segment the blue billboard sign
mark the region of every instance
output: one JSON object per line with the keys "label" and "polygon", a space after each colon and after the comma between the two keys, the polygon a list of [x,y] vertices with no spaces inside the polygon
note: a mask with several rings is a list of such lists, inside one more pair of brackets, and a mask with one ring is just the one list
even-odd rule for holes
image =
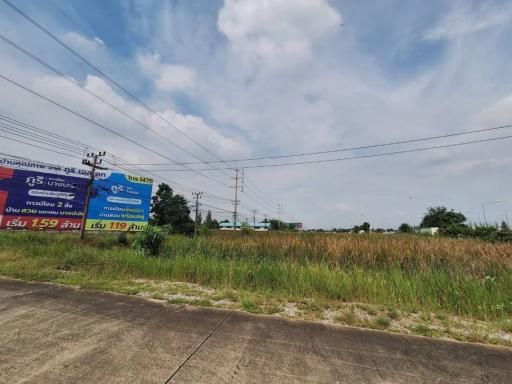
{"label": "blue billboard sign", "polygon": [[148,224],[152,190],[152,184],[153,180],[151,178],[132,176],[116,172],[112,172],[105,177],[95,179],[93,186],[93,193],[89,203],[88,214],[86,224],[86,230],[129,231],[140,231]]}

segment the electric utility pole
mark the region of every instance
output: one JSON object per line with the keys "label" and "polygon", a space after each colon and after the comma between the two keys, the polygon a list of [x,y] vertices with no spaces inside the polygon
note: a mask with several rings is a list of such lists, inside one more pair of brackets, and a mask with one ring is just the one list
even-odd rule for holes
{"label": "electric utility pole", "polygon": [[197,235],[198,217],[199,204],[199,200],[201,197],[203,193],[204,192],[192,192],[192,194],[195,199],[195,218],[194,237],[198,236]]}
{"label": "electric utility pole", "polygon": [[253,214],[253,228],[255,231],[256,227],[256,216],[257,210],[255,209],[252,210]]}
{"label": "electric utility pole", "polygon": [[84,209],[82,219],[82,223],[80,233],[80,239],[84,241],[85,235],[85,231],[86,221],[88,213],[90,199],[92,194],[93,182],[94,182],[95,174],[96,169],[108,169],[98,165],[102,163],[102,160],[98,158],[106,155],[106,151],[102,151],[97,153],[87,153],[87,157],[92,158],[92,162],[88,159],[83,159],[81,164],[91,167],[90,177],[87,186],[87,191],[85,199]]}
{"label": "electric utility pole", "polygon": [[[236,226],[238,215],[238,208],[239,202],[238,197],[238,193],[239,187],[243,193],[243,178],[244,172],[243,168],[241,171],[237,166],[235,169],[235,179],[234,177],[235,183],[235,198],[234,202],[233,221],[233,230],[236,230]],[[241,172],[241,177],[240,175]]]}
{"label": "electric utility pole", "polygon": [[280,224],[281,222],[281,217],[283,213],[283,206],[280,202],[278,205],[278,214],[279,226],[282,224]]}

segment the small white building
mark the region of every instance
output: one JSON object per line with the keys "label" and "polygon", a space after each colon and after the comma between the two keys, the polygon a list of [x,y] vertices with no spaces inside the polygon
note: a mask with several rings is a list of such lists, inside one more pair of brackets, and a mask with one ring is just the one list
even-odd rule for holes
{"label": "small white building", "polygon": [[435,236],[439,234],[439,228],[437,227],[432,227],[428,228],[420,228],[419,231],[422,234],[430,235],[431,236]]}

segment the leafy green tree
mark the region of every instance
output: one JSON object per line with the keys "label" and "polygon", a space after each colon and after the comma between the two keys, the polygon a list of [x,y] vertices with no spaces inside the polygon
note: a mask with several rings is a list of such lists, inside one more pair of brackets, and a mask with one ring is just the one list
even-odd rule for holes
{"label": "leafy green tree", "polygon": [[399,232],[406,233],[411,233],[413,232],[413,228],[408,224],[407,223],[403,223],[398,227]]}
{"label": "leafy green tree", "polygon": [[270,224],[270,229],[273,230],[283,230],[288,229],[288,225],[285,223],[277,219],[271,219],[269,220]]}
{"label": "leafy green tree", "polygon": [[[209,209],[203,223],[203,226],[209,229],[218,229],[221,227],[220,226],[219,222],[215,219],[212,218],[212,215],[210,210]],[[230,222],[227,220],[225,220],[221,222]]]}
{"label": "leafy green tree", "polygon": [[420,225],[422,228],[437,227],[441,229],[456,225],[461,226],[465,226],[464,223],[466,221],[466,217],[461,213],[453,210],[449,210],[445,207],[439,206],[441,207],[432,207],[428,208],[427,212],[423,218]]}
{"label": "leafy green tree", "polygon": [[205,216],[204,224],[207,228],[212,229],[213,227],[213,222],[212,215],[210,210],[208,210],[207,213],[206,218]]}
{"label": "leafy green tree", "polygon": [[369,232],[371,228],[371,227],[370,223],[366,222],[364,222],[361,226],[356,225],[352,228],[352,232],[357,233],[361,232],[359,231]]}
{"label": "leafy green tree", "polygon": [[501,226],[501,230],[504,231],[508,231],[509,229],[509,228],[508,224],[504,221],[502,221]]}
{"label": "leafy green tree", "polygon": [[174,194],[172,188],[168,185],[163,183],[160,184],[156,193],[152,200],[151,212],[153,215],[153,223],[158,226],[169,225],[173,233],[182,233],[189,234],[194,232],[194,223],[190,216],[190,210],[188,207],[188,201],[182,195]]}
{"label": "leafy green tree", "polygon": [[371,227],[370,223],[366,222],[365,222],[360,226],[360,230],[363,230],[365,232],[369,232]]}

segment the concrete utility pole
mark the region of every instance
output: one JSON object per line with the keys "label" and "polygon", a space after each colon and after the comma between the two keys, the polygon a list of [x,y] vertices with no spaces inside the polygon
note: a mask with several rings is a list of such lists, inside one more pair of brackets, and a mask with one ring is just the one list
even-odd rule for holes
{"label": "concrete utility pole", "polygon": [[278,214],[279,226],[281,222],[281,217],[283,213],[283,206],[280,202],[278,205]]}
{"label": "concrete utility pole", "polygon": [[198,218],[199,206],[199,200],[201,197],[203,193],[204,192],[192,192],[192,194],[195,199],[195,218],[194,237],[198,236],[197,235]]}
{"label": "concrete utility pole", "polygon": [[95,174],[96,169],[107,169],[99,166],[102,162],[102,160],[98,158],[105,156],[107,152],[103,151],[96,153],[87,153],[87,158],[92,158],[92,162],[87,159],[83,159],[81,164],[91,167],[91,171],[89,179],[87,186],[87,191],[85,201],[83,214],[82,219],[82,223],[80,233],[80,239],[84,241],[85,235],[85,229],[86,223],[89,207],[89,203],[92,192],[93,185]]}
{"label": "concrete utility pole", "polygon": [[234,202],[233,221],[233,230],[236,230],[236,225],[238,217],[238,207],[239,203],[238,196],[238,191],[240,187],[242,192],[243,192],[243,176],[244,172],[243,169],[241,170],[242,176],[240,176],[240,170],[237,166],[235,169],[235,198]]}
{"label": "concrete utility pole", "polygon": [[254,231],[256,229],[255,224],[256,226],[256,216],[257,210],[255,209],[253,209],[253,227]]}

